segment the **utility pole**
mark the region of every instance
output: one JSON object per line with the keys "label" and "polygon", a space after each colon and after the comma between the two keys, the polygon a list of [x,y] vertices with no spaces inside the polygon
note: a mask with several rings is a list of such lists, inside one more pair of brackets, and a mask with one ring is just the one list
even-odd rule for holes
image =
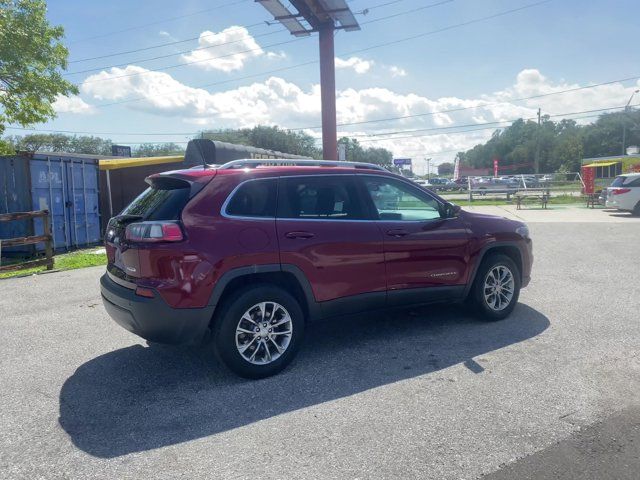
{"label": "utility pole", "polygon": [[428,158],[426,159],[427,165],[427,170],[428,182],[430,182],[430,178],[431,172],[430,163],[432,159],[433,158]]}
{"label": "utility pole", "polygon": [[540,150],[541,116],[541,108],[539,108],[537,113],[538,119],[538,123],[536,139],[536,148],[534,168],[535,173],[538,174],[540,165]]}
{"label": "utility pole", "polygon": [[323,158],[326,160],[338,160],[336,112],[335,58],[334,49],[334,23],[332,21],[323,25],[319,30],[320,62],[321,93],[322,115],[322,126]]}
{"label": "utility pole", "polygon": [[626,155],[626,115],[627,113],[630,109],[630,104],[632,100],[635,95],[636,94],[640,92],[640,90],[635,90],[632,94],[624,109],[623,120],[623,129],[622,146],[622,150],[621,155]]}

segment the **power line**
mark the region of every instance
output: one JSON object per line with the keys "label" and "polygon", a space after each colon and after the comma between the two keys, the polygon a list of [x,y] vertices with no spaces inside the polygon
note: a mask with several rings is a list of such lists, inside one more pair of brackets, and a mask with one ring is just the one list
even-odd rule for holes
{"label": "power line", "polygon": [[[194,131],[188,132],[164,132],[160,133],[156,132],[151,133],[135,132],[105,132],[49,129],[40,129],[24,127],[19,127],[7,126],[6,129],[28,131],[52,133],[80,134],[93,135],[114,135],[137,136],[186,136],[195,135]],[[394,132],[395,134],[402,133],[407,133],[430,130],[448,129],[472,127],[480,126],[481,128],[444,133],[445,134],[453,134],[466,133],[470,131],[474,131],[509,127],[509,125],[496,126],[497,124],[512,123],[518,120],[530,120],[537,117],[530,117],[528,118],[521,118],[492,122],[486,122],[445,127],[437,127],[430,129],[411,130]],[[372,138],[359,139],[360,142],[377,141],[392,141],[400,139],[413,138],[419,138],[429,136],[444,135],[441,133],[433,133],[424,135],[384,138],[377,138],[375,134],[371,134]],[[550,117],[563,117],[588,113],[601,112],[622,109],[626,107],[609,107],[599,109],[587,110],[576,112],[564,113],[548,115]],[[133,144],[144,143],[154,144],[163,143],[187,143],[189,142],[171,141],[163,141],[161,142],[132,142]],[[600,115],[588,115],[574,118],[577,119],[592,118]],[[640,104],[631,106],[633,107],[640,106]],[[357,137],[357,135],[351,135],[350,137]],[[493,124],[494,126],[486,127]]]}
{"label": "power line", "polygon": [[[241,51],[192,61],[184,62],[152,69],[145,69],[145,71],[115,76],[108,78],[102,78],[86,81],[82,83],[97,83],[136,76],[144,75],[154,72],[167,70],[195,64],[202,63],[217,59],[231,57],[241,54],[261,52],[268,48],[294,43],[306,40],[312,37],[301,37],[289,40],[255,48],[248,49]],[[390,19],[403,15],[414,13],[418,11],[436,7],[445,4],[453,2],[455,0],[445,0],[406,11],[374,19],[367,22],[363,22],[362,25]],[[137,60],[138,63],[171,57],[175,55],[190,53],[194,51],[209,49],[228,44],[239,42],[243,40],[238,40],[223,44],[197,48],[160,56],[139,60]],[[126,63],[94,68],[78,71],[65,73],[64,76],[74,75],[98,71],[110,68],[127,66],[133,62],[126,62]],[[274,34],[278,32],[267,32],[258,36],[266,36]],[[553,0],[544,0],[547,2]]]}
{"label": "power line", "polygon": [[[67,62],[70,64],[85,62],[95,60],[145,51],[188,42],[215,35],[217,33],[213,33],[209,35],[201,35],[185,39],[172,41],[135,49],[107,54],[75,60]],[[396,0],[366,8],[367,12],[379,8],[402,2],[407,0]],[[249,29],[266,24],[271,25],[271,23],[262,21],[256,23],[239,26],[233,28],[240,28],[238,27]],[[280,29],[275,32],[269,32],[268,34],[270,35],[281,32],[288,32],[288,29]],[[364,10],[356,13],[360,14],[364,14]],[[256,38],[263,35],[257,35],[253,37]],[[218,45],[216,46],[226,45],[227,43]],[[137,62],[144,61],[146,60],[137,60]],[[235,42],[227,42],[231,44]],[[102,67],[106,69],[110,67]]]}
{"label": "power line", "polygon": [[75,40],[68,43],[70,45],[93,40],[135,30],[141,29],[159,24],[190,17],[217,10],[247,2],[248,0],[240,0],[231,2],[206,9],[179,16],[171,17],[141,25],[130,27],[120,30],[113,31],[106,33],[90,37],[86,37],[82,39]]}
{"label": "power line", "polygon": [[[217,35],[219,33],[213,33],[205,35],[201,35],[191,38],[158,44],[152,46],[135,49],[108,54],[76,60],[68,62],[70,64],[84,62],[106,58],[140,52],[187,42],[197,40],[211,36]],[[230,28],[233,30],[241,28],[250,29],[264,24],[264,21],[252,24],[244,25]],[[270,32],[267,34],[273,34],[287,31],[286,29],[282,29],[275,32]],[[219,46],[237,42],[235,41],[217,45]],[[66,74],[70,75],[79,72],[70,72]],[[263,35],[256,35],[254,38],[259,37]],[[135,60],[138,62],[147,60]],[[105,69],[110,67],[101,67]]]}
{"label": "power line", "polygon": [[[155,95],[148,97],[140,97],[128,99],[102,104],[94,105],[94,107],[99,108],[132,102],[148,100],[154,98],[162,97],[195,89],[216,86],[220,85],[248,79],[261,77],[265,75],[282,72],[318,63],[318,60],[311,60],[311,61],[254,74],[196,86]],[[341,54],[341,56],[349,55],[376,48],[381,48],[390,45],[413,39],[418,37],[425,36],[483,21],[516,12],[527,8],[531,8],[553,0],[544,0],[544,1],[505,11],[489,16],[431,31],[407,38],[381,44],[363,49]],[[298,130],[321,128],[321,127],[303,127]],[[122,77],[120,76],[107,79],[103,79],[100,81],[108,81]],[[148,73],[153,70],[148,70],[140,73]]]}
{"label": "power line", "polygon": [[[555,95],[568,93],[623,82],[640,79],[640,76],[634,76],[581,87],[577,87],[543,94],[539,94],[527,97],[522,97],[503,101],[486,103],[467,107],[462,107],[425,113],[400,116],[355,122],[343,123],[337,125],[339,126],[351,126],[399,120],[410,118],[424,117],[444,113],[453,113],[478,108],[483,108],[502,104],[542,98]],[[304,130],[309,130],[323,128],[320,126],[315,126],[311,127],[306,127],[291,129],[295,131]]]}
{"label": "power line", "polygon": [[[210,57],[203,59],[180,63],[153,69],[147,69],[143,72],[140,72],[112,77],[105,79],[100,79],[84,81],[83,83],[91,83],[102,82],[122,78],[143,75],[153,72],[162,71],[189,65],[194,64],[201,63],[217,59],[231,57],[242,54],[256,52],[261,52],[268,48],[306,40],[311,37],[301,37],[260,47],[248,49],[242,51],[216,56]],[[243,39],[232,41],[206,47],[200,47],[178,52],[135,61],[134,63],[141,63],[175,56],[195,51],[206,50],[244,41],[244,37]],[[91,72],[100,71],[105,69],[128,66],[133,62],[125,62],[127,63],[118,64],[79,71],[66,73],[64,76],[74,75]],[[273,35],[281,31],[275,32],[268,32],[251,38]]]}
{"label": "power line", "polygon": [[[491,122],[485,122],[461,125],[457,125],[442,127],[433,127],[421,129],[406,130],[389,132],[385,132],[369,134],[357,134],[352,136],[357,138],[361,136],[372,137],[377,137],[407,133],[414,133],[428,131],[440,131],[466,127],[472,127],[480,125],[491,125],[505,123],[511,123],[519,120],[523,120],[527,121],[531,120],[535,120],[539,117],[535,116],[526,118],[521,117],[514,119]],[[606,108],[587,110],[583,111],[559,114],[547,115],[551,118],[561,116],[565,116],[608,111],[620,109],[625,107],[608,107]],[[394,138],[386,138],[382,140],[388,140]]]}

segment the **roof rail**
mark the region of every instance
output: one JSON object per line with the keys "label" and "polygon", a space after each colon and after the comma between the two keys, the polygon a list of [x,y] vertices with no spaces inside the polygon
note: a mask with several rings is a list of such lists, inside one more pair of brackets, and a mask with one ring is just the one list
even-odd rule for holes
{"label": "roof rail", "polygon": [[383,166],[370,163],[354,162],[307,159],[242,159],[240,160],[234,160],[217,167],[219,169],[255,168],[261,166],[309,166],[332,167],[342,167],[372,170],[387,171]]}

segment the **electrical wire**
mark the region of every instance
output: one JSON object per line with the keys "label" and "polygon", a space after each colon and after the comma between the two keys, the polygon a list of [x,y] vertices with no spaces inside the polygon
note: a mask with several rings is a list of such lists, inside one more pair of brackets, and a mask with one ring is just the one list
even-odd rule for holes
{"label": "electrical wire", "polygon": [[[170,46],[191,41],[197,40],[211,36],[216,35],[216,32],[209,35],[198,35],[198,36],[185,39],[172,41],[135,49],[96,56],[69,61],[68,64],[78,63],[134,53]],[[368,12],[375,9],[399,3],[407,0],[396,0],[372,6],[358,12],[354,12],[357,14],[365,14],[364,11]],[[261,21],[256,23],[238,26],[233,28],[242,28],[249,29],[263,25],[271,25],[270,22]],[[268,34],[272,34],[289,31],[285,28],[284,28]],[[216,46],[220,46],[236,42],[228,42],[224,44],[219,44]],[[257,35],[253,38],[257,38],[262,35]],[[137,60],[137,62],[143,61],[145,60]],[[110,67],[101,67],[105,69]],[[197,12],[196,14],[203,13],[201,12]],[[451,2],[455,0],[447,0]],[[368,24],[372,22],[364,22]]]}
{"label": "electrical wire", "polygon": [[[147,97],[140,97],[120,100],[118,101],[94,105],[95,108],[99,108],[118,105],[133,102],[149,100],[151,98],[157,98],[192,90],[193,89],[211,87],[243,80],[262,77],[266,75],[282,72],[318,63],[318,60],[311,60],[311,61],[258,73],[215,82],[208,83],[172,91]],[[531,8],[554,0],[544,0],[544,1],[505,11],[490,16],[477,19],[471,21],[449,26],[445,28],[419,34],[419,36],[424,36],[464,26],[493,18],[522,10],[526,8]],[[343,54],[342,56],[348,55],[375,48],[379,48],[398,43],[408,39],[402,39],[359,50]],[[121,76],[118,76],[105,79],[101,79],[101,81],[107,81],[121,78]],[[303,127],[298,130],[321,128],[317,126],[312,127]],[[152,72],[150,70],[138,73],[138,74]]]}
{"label": "electrical wire", "polygon": [[159,24],[190,17],[236,5],[249,1],[251,0],[239,0],[237,1],[231,2],[202,10],[179,16],[171,17],[141,25],[134,26],[119,30],[109,32],[90,37],[74,40],[67,44],[70,45],[81,43],[122,33],[141,29]]}
{"label": "electrical wire", "polygon": [[[272,44],[216,56],[150,69],[144,71],[110,77],[84,81],[85,84],[97,83],[136,76],[146,75],[152,72],[164,71],[190,65],[207,62],[212,60],[231,57],[242,54],[255,53],[259,53],[269,48],[304,41],[312,37],[301,37]],[[444,0],[435,3],[371,20],[367,22],[363,22],[362,25],[390,19],[453,2],[455,0]],[[224,43],[223,44],[197,48],[135,61],[139,63],[171,57],[180,54],[187,54],[194,51],[211,49],[220,46],[228,44],[237,43],[245,39]],[[131,64],[133,62],[125,62],[125,63],[88,69],[72,72],[67,72],[62,76],[68,76],[99,71],[111,68],[123,67]],[[258,36],[265,36],[272,35],[279,32],[268,32]],[[546,0],[538,3],[545,3],[553,0]],[[378,48],[386,45],[380,45],[372,48]],[[397,41],[389,43],[391,44],[396,43]]]}

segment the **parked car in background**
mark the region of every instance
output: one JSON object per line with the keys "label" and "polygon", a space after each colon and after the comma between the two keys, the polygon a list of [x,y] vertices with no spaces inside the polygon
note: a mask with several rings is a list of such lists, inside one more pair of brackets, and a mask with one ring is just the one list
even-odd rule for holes
{"label": "parked car in background", "polygon": [[521,288],[529,284],[532,261],[532,244],[526,224],[500,217],[467,212],[410,181],[374,165],[313,161],[273,165],[278,161],[239,160],[214,168],[182,170],[153,175],[146,180],[150,187],[109,222],[105,238],[108,266],[101,280],[102,299],[108,313],[122,327],[150,341],[173,344],[198,343],[209,338],[217,356],[232,371],[247,378],[262,378],[279,372],[291,362],[303,340],[306,324],[311,320],[384,308],[439,302],[467,302],[479,316],[490,321],[504,319],[515,309]]}
{"label": "parked car in background", "polygon": [[640,216],[640,173],[634,173],[617,176],[612,183],[607,189],[606,207],[631,212],[636,216]]}
{"label": "parked car in background", "polygon": [[437,178],[432,178],[427,181],[427,187],[433,190],[438,191],[448,191],[459,190],[460,188],[456,183],[449,179],[435,177]]}
{"label": "parked car in background", "polygon": [[519,184],[517,179],[505,179],[489,177],[483,177],[477,180],[472,180],[471,185],[472,190],[478,190],[482,192],[483,190],[490,191],[500,191],[504,192],[517,189]]}

